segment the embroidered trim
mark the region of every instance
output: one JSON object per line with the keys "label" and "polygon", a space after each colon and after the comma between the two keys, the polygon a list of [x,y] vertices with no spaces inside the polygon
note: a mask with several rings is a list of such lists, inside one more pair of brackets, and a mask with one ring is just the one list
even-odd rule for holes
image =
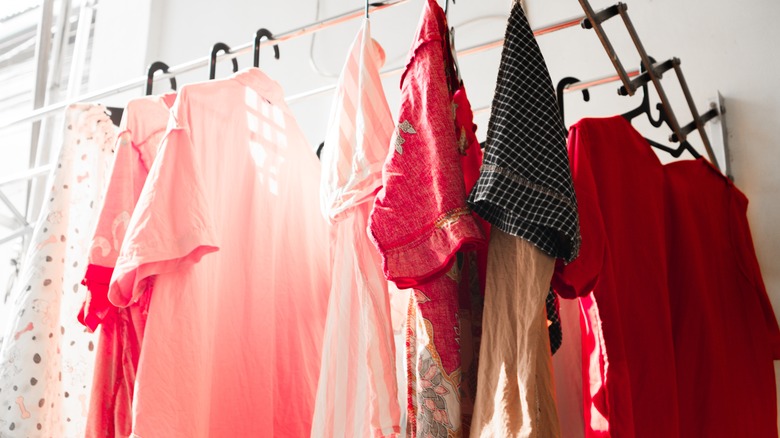
{"label": "embroidered trim", "polygon": [[410,134],[417,134],[417,131],[416,131],[408,120],[404,120],[403,122],[398,125],[399,130],[405,133]]}
{"label": "embroidered trim", "polygon": [[402,145],[405,143],[405,139],[397,132],[396,133],[394,143],[394,147],[395,151],[399,154],[403,154],[403,149]]}
{"label": "embroidered trim", "polygon": [[447,225],[457,222],[461,217],[471,214],[471,209],[465,206],[450,211],[446,213],[441,217],[434,222],[435,227],[440,229]]}
{"label": "embroidered trim", "polygon": [[512,180],[517,183],[536,191],[554,198],[562,202],[571,208],[575,208],[571,199],[561,194],[546,187],[536,184],[512,171],[497,165],[486,164],[482,166],[481,171],[491,171],[502,175]]}
{"label": "embroidered trim", "polygon": [[412,125],[408,120],[403,120],[397,127],[394,134],[395,134],[394,145],[395,151],[399,154],[403,154],[404,151],[402,146],[406,140],[402,137],[400,133],[403,132],[407,134],[417,134],[417,132]]}
{"label": "embroidered trim", "polygon": [[417,306],[413,292],[410,296],[407,312],[406,337],[407,399],[407,436],[417,437],[417,420],[416,397],[417,380],[416,365],[417,348],[416,343],[416,318]]}
{"label": "embroidered trim", "polygon": [[464,156],[467,155],[466,152],[469,146],[465,127],[461,127],[460,132],[460,136],[457,142],[458,144],[458,150],[460,154]]}

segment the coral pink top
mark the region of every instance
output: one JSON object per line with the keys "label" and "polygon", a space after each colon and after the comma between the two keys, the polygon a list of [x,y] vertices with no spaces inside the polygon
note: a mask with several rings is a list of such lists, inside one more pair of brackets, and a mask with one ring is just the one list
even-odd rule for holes
{"label": "coral pink top", "polygon": [[172,112],[174,116],[130,222],[109,289],[109,298],[114,305],[125,306],[137,300],[149,288],[153,288],[133,404],[133,433],[142,438],[164,437],[251,436],[300,437],[310,435],[331,272],[327,223],[314,209],[318,203],[320,166],[284,100],[280,86],[258,69],[252,67],[228,79],[183,86]]}
{"label": "coral pink top", "polygon": [[114,307],[109,302],[107,296],[109,283],[130,218],[142,189],[160,143],[165,133],[169,117],[169,110],[177,95],[172,93],[162,96],[153,96],[140,98],[128,102],[123,121],[123,129],[118,136],[115,151],[115,157],[110,178],[96,228],[93,234],[87,270],[84,277],[84,284],[88,287],[89,292],[79,315],[79,321],[94,331],[108,312]]}
{"label": "coral pink top", "polygon": [[131,433],[132,423],[131,411],[136,373],[141,350],[149,295],[144,295],[142,300],[126,309],[118,309],[110,303],[107,296],[110,279],[130,219],[167,126],[170,108],[176,97],[175,93],[162,96],[149,96],[130,101],[124,113],[123,130],[118,136],[113,166],[91,245],[88,265],[83,282],[89,289],[78,319],[92,331],[101,325],[87,424],[86,437],[127,436]]}

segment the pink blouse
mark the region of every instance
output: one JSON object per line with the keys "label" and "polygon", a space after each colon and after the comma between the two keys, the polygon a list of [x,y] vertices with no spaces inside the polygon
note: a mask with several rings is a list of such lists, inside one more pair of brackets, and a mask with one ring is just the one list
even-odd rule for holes
{"label": "pink blouse", "polygon": [[226,79],[184,86],[171,112],[173,118],[128,227],[109,290],[109,298],[115,305],[128,306],[153,287],[133,405],[133,433],[142,438],[164,437],[251,436],[299,437],[309,436],[320,365],[322,341],[331,272],[327,222],[311,208],[318,204],[320,166],[283,99],[282,88],[259,69],[251,68]]}

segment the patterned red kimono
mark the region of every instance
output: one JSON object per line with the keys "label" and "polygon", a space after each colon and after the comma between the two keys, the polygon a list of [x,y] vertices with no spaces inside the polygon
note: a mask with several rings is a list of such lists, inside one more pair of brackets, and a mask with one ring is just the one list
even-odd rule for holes
{"label": "patterned red kimono", "polygon": [[[458,256],[459,251],[468,251],[486,247],[485,234],[466,203],[467,188],[465,184],[462,157],[469,157],[467,150],[477,155],[463,161],[471,166],[469,174],[474,181],[482,155],[473,136],[473,124],[458,129],[455,120],[459,105],[453,98],[458,84],[451,56],[446,19],[438,4],[432,0],[427,2],[401,83],[402,97],[397,126],[383,170],[383,188],[377,196],[369,223],[369,231],[382,256],[384,274],[401,288],[413,288],[408,327],[412,332],[407,341],[409,365],[409,436],[459,436],[463,433],[461,415],[461,382],[462,378],[459,311],[459,295],[461,283],[472,282],[474,275],[460,275],[476,265],[469,256]],[[460,106],[467,110],[468,103],[461,91]]]}

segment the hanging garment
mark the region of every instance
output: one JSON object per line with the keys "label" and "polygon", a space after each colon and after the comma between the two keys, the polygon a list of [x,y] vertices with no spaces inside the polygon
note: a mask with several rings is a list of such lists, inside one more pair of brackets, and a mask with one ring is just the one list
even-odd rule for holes
{"label": "hanging garment", "polygon": [[[538,46],[519,3],[515,1],[509,18],[488,131],[485,160],[480,177],[470,195],[469,203],[476,212],[505,234],[491,239],[491,245],[497,245],[509,235],[524,239],[542,251],[532,251],[519,242],[502,244],[503,252],[491,249],[492,258],[488,260],[488,285],[485,291],[485,310],[478,381],[479,387],[471,432],[471,436],[559,436],[558,422],[554,400],[548,327],[546,321],[546,299],[549,295],[549,284],[544,287],[544,266],[550,256],[571,260],[577,255],[580,240],[576,205],[565,148],[565,129],[559,115],[549,74]],[[523,266],[539,267],[540,277],[526,279]],[[502,305],[517,309],[513,317],[500,317],[496,314],[506,310]],[[545,338],[546,352],[538,349],[540,336]]]}
{"label": "hanging garment", "polygon": [[[446,20],[442,10],[435,1],[429,0],[425,6],[405,71],[401,80],[401,102],[396,129],[383,170],[383,187],[377,195],[369,223],[372,238],[382,256],[384,275],[401,288],[414,288],[412,310],[422,318],[415,337],[407,339],[409,364],[408,379],[410,398],[407,408],[409,419],[407,433],[413,436],[461,436],[460,386],[462,373],[459,343],[458,300],[460,277],[456,260],[458,250],[478,247],[485,244],[484,234],[465,202],[466,196],[456,128],[453,95],[458,86],[450,53]],[[417,326],[411,317],[408,325],[413,329]]]}
{"label": "hanging garment", "polygon": [[326,221],[317,213],[320,166],[286,104],[280,86],[256,67],[222,80],[183,86],[172,110],[172,119],[129,224],[109,288],[109,300],[116,306],[128,306],[152,290],[133,400],[133,434],[146,438],[162,437],[253,436],[298,437],[310,435],[330,281],[328,234]]}
{"label": "hanging garment", "polygon": [[102,105],[78,104],[66,108],[64,136],[56,167],[49,181],[49,188],[13,296],[14,318],[4,322],[4,336],[0,353],[0,437],[84,437],[90,394],[90,387],[97,335],[87,331],[75,318],[87,290],[80,284],[86,267],[90,233],[94,225],[113,154],[116,130]]}
{"label": "hanging garment", "polygon": [[545,302],[546,315],[548,323],[548,332],[550,343],[551,354],[555,354],[561,347],[563,340],[563,335],[562,322],[560,316],[560,302],[558,297],[550,287]]}
{"label": "hanging garment", "polygon": [[163,96],[149,96],[129,101],[124,113],[123,129],[118,136],[114,161],[104,199],[93,235],[87,268],[83,283],[88,287],[88,293],[78,319],[92,331],[101,326],[92,386],[86,436],[97,438],[130,436],[132,427],[131,410],[135,377],[139,360],[149,298],[146,294],[136,303],[126,308],[118,308],[110,304],[107,294],[110,280],[128,224],[161,141],[164,136],[175,94],[171,93]]}
{"label": "hanging garment", "polygon": [[619,116],[605,119],[584,119],[570,127],[569,152],[580,209],[583,243],[580,258],[565,266],[559,263],[553,282],[556,291],[565,298],[580,298],[584,320],[582,327],[584,414],[587,437],[679,437],[678,399],[669,297],[665,218],[667,206],[664,197],[664,171],[653,151],[624,118]]}
{"label": "hanging garment", "polygon": [[[546,294],[554,268],[554,259],[526,240],[516,238],[495,227],[491,233],[484,315],[477,398],[471,432],[471,437],[556,437],[560,434],[552,375],[551,356],[545,305]],[[486,348],[486,346],[501,346],[504,348]]]}
{"label": "hanging garment", "polygon": [[577,257],[580,241],[577,208],[566,152],[566,130],[560,118],[550,77],[544,60],[520,4],[517,0],[513,5],[508,22],[488,129],[484,162],[479,180],[469,196],[469,203],[475,211],[493,225],[512,235],[526,239],[550,255],[570,261]]}
{"label": "hanging garment", "polygon": [[585,438],[585,427],[583,409],[583,363],[580,320],[581,316],[579,300],[569,300],[565,299],[560,301],[560,319],[564,329],[561,347],[553,357],[553,366],[556,396],[556,404],[559,416],[562,437],[569,438]]}
{"label": "hanging garment", "polygon": [[761,276],[746,215],[748,200],[730,181],[703,159],[677,162],[664,166],[666,178],[668,264],[670,301],[676,363],[681,437],[704,436],[711,438],[742,437],[778,437],[775,377],[773,360],[780,359],[780,331]]}
{"label": "hanging garment", "polygon": [[[479,362],[479,353],[481,342],[485,284],[488,252],[487,245],[478,245],[473,250],[461,249],[458,254],[456,269],[459,286],[458,325],[458,341],[462,372],[460,398],[463,437],[469,436],[478,387],[477,379]],[[466,193],[472,190],[479,176],[483,155],[482,150],[476,135],[477,126],[473,122],[474,115],[463,84],[454,94],[453,103],[455,109],[456,131]],[[484,232],[487,240],[490,232],[490,224],[472,212],[473,217]]]}
{"label": "hanging garment", "polygon": [[397,436],[400,432],[400,414],[395,364],[395,353],[387,283],[382,272],[379,253],[369,239],[366,228],[375,195],[381,186],[381,172],[393,128],[393,121],[382,86],[379,70],[384,62],[384,51],[370,36],[370,22],[366,20],[348,52],[348,58],[340,78],[331,110],[325,143],[321,153],[322,175],[320,196],[322,212],[332,224],[330,228],[333,257],[333,273],[312,433],[312,437],[374,437]]}

